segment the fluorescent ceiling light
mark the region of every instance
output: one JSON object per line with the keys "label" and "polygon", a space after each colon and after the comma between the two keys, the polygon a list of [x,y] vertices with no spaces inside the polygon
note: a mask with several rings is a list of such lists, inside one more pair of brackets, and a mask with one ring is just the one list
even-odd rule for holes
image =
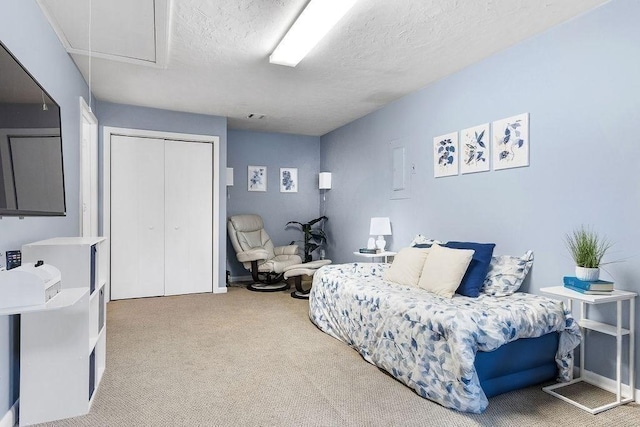
{"label": "fluorescent ceiling light", "polygon": [[269,58],[270,63],[294,67],[298,64],[329,31],[346,13],[353,5],[357,0],[311,0],[276,48]]}

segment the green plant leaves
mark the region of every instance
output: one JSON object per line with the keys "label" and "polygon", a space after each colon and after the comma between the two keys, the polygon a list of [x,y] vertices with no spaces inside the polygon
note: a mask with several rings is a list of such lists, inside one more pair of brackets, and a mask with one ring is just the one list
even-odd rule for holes
{"label": "green plant leaves", "polygon": [[328,220],[327,216],[322,216],[306,223],[302,223],[297,221],[290,221],[285,224],[285,229],[291,226],[299,226],[303,233],[304,241],[304,262],[310,262],[312,259],[312,252],[319,248],[324,243],[328,240],[326,234],[321,228],[313,228],[313,226],[324,220]]}
{"label": "green plant leaves", "polygon": [[607,251],[612,245],[607,238],[599,236],[595,231],[582,225],[578,228],[574,229],[573,232],[565,236],[565,243],[576,265],[580,267],[591,268],[597,268],[602,264],[602,260]]}

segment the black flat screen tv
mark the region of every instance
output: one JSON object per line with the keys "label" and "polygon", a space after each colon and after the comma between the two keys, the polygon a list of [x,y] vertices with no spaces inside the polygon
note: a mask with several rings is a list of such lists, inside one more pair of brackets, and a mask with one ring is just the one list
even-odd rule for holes
{"label": "black flat screen tv", "polygon": [[66,211],[61,133],[60,107],[0,41],[0,216],[64,216]]}

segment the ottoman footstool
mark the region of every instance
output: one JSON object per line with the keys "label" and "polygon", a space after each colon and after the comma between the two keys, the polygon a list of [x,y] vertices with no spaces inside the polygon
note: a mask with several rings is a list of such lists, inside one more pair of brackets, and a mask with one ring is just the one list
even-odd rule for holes
{"label": "ottoman footstool", "polygon": [[317,260],[306,263],[293,265],[285,268],[284,271],[284,278],[289,279],[293,276],[296,290],[291,293],[292,298],[305,299],[309,298],[310,287],[307,291],[302,286],[302,277],[307,276],[312,277],[315,272],[321,267],[325,265],[331,264],[332,260]]}

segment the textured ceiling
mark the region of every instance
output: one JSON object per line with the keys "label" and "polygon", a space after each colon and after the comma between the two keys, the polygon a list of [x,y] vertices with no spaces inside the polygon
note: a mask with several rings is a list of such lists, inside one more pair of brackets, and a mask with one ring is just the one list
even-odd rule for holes
{"label": "textured ceiling", "polygon": [[[97,98],[105,101],[228,117],[229,128],[314,135],[321,135],[365,115],[398,98],[601,4],[609,0],[360,0],[307,57],[295,68],[269,64],[268,56],[304,7],[308,0],[171,0],[170,5],[169,47],[165,69],[99,58],[92,58],[92,90]],[[88,81],[89,66],[87,56],[71,54]],[[83,27],[82,23],[67,19],[65,25],[76,25],[75,34]],[[247,119],[248,113],[265,114],[264,119]],[[55,10],[57,0],[39,0]],[[136,11],[132,9],[119,11],[123,16]],[[137,20],[127,19],[122,26],[130,25]],[[63,0],[80,3],[87,0]],[[94,4],[110,0],[92,0]],[[124,9],[127,2],[119,2]]]}

